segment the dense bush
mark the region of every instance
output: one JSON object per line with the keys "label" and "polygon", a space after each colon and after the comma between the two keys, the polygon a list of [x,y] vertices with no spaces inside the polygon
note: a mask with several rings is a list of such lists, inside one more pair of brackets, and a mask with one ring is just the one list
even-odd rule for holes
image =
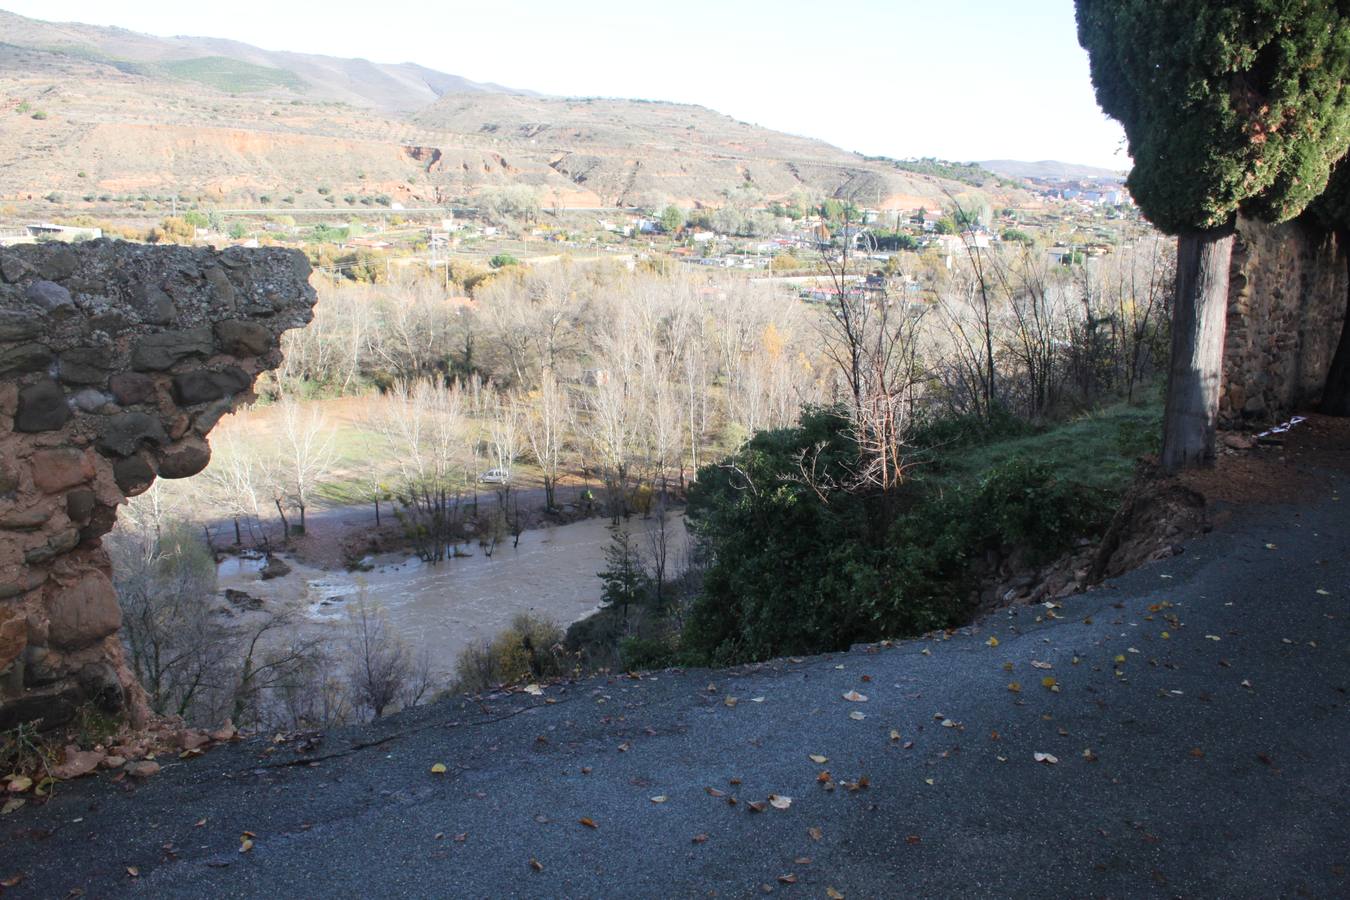
{"label": "dense bush", "polygon": [[[916,633],[965,621],[981,562],[990,551],[1036,564],[1049,561],[1109,522],[1116,494],[1060,476],[1053,464],[1034,458],[1034,450],[996,463],[971,476],[913,481],[888,495],[851,487],[852,448],[844,418],[826,409],[804,412],[798,427],[757,434],[734,459],[702,469],[690,495],[689,520],[712,560],[683,635],[683,649],[692,662],[716,664],[843,648],[854,642]],[[929,424],[922,434],[953,446],[977,444],[997,436],[1016,438],[1028,430],[1013,420],[978,426],[968,421]]]}

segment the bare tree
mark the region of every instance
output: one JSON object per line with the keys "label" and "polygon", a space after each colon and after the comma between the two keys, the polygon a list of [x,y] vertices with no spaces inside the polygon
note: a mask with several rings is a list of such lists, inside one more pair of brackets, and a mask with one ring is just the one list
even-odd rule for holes
{"label": "bare tree", "polygon": [[406,693],[414,672],[414,661],[405,643],[391,629],[383,609],[369,603],[363,592],[350,609],[347,638],[349,661],[348,677],[353,701],[358,707],[368,710],[373,718],[379,718]]}
{"label": "bare tree", "polygon": [[556,508],[556,488],[563,464],[563,457],[573,424],[574,411],[566,389],[561,385],[552,369],[546,369],[542,374],[538,391],[530,396],[523,429],[533,457],[540,469],[544,487],[546,509]]}

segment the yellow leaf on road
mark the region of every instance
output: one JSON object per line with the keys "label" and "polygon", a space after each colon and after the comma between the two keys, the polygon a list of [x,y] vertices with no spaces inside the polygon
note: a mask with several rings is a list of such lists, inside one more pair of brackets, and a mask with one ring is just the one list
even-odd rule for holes
{"label": "yellow leaf on road", "polygon": [[433,774],[444,774],[448,771],[446,765],[438,762],[431,766],[430,771]]}
{"label": "yellow leaf on road", "polygon": [[860,693],[855,690],[851,690],[842,695],[843,699],[853,702],[865,702],[868,700],[867,696]]}
{"label": "yellow leaf on road", "polygon": [[820,764],[828,763],[828,757],[818,754],[810,754],[809,759],[815,763]]}

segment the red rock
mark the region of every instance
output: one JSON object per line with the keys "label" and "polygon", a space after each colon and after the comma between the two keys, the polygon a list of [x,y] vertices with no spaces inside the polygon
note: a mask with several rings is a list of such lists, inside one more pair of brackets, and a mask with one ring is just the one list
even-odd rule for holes
{"label": "red rock", "polygon": [[44,493],[54,493],[85,482],[93,478],[94,472],[92,464],[83,452],[70,449],[52,449],[36,451],[31,458],[32,475],[35,486]]}
{"label": "red rock", "polygon": [[100,751],[81,751],[74,745],[68,745],[65,750],[64,761],[52,770],[52,774],[59,779],[72,779],[91,773],[106,759],[107,755]]}
{"label": "red rock", "polygon": [[160,772],[161,768],[159,764],[153,761],[147,760],[127,764],[125,768],[126,772],[133,777],[140,778],[148,778]]}
{"label": "red rock", "polygon": [[219,742],[225,742],[234,740],[238,734],[237,730],[230,719],[226,719],[222,727],[210,733],[211,740]]}
{"label": "red rock", "polygon": [[125,765],[127,761],[124,757],[112,755],[104,758],[101,764],[104,768],[111,769],[119,768]]}
{"label": "red rock", "polygon": [[209,738],[200,732],[191,730],[187,730],[180,732],[177,736],[177,744],[180,749],[185,751],[198,749],[209,742]]}
{"label": "red rock", "polygon": [[47,602],[51,643],[58,648],[76,649],[90,645],[117,631],[121,624],[121,615],[115,590],[109,578],[102,571],[90,570],[71,587],[52,586]]}
{"label": "red rock", "polygon": [[26,618],[22,613],[16,610],[9,610],[11,617],[0,622],[0,670],[7,668],[23,651],[27,644],[28,628]]}

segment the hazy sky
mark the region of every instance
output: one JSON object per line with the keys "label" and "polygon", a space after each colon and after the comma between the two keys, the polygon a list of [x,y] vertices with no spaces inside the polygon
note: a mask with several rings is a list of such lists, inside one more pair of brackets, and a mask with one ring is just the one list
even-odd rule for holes
{"label": "hazy sky", "polygon": [[0,0],[0,8],[37,18],[114,25],[159,35],[184,34],[231,38],[270,49],[362,57],[380,62],[413,62],[461,76],[554,94],[632,97],[697,103],[760,125],[820,138],[850,150],[901,157],[1054,159],[1119,168],[1129,167],[1121,130],[1095,106],[1085,55],[1076,42],[1072,0],[678,0],[669,3],[650,0],[450,0],[421,4],[346,0],[196,3],[179,0],[61,0]]}

